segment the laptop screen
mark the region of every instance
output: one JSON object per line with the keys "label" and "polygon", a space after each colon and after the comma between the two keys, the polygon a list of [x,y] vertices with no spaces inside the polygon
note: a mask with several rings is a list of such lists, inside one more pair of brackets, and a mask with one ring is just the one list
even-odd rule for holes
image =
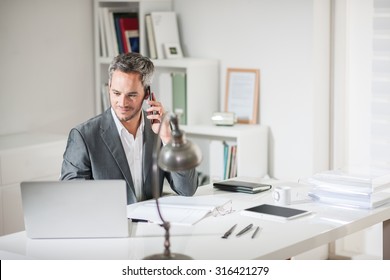
{"label": "laptop screen", "polygon": [[40,181],[21,182],[21,188],[22,202],[27,236],[31,238],[94,238],[127,237],[129,234],[128,226],[126,192],[126,183],[122,180],[73,180],[69,181]]}

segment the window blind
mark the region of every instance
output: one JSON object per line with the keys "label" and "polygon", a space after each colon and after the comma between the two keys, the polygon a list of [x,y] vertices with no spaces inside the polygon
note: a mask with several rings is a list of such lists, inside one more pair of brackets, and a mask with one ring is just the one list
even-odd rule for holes
{"label": "window blind", "polygon": [[390,1],[386,0],[374,0],[373,33],[373,48],[372,77],[371,124],[371,162],[373,169],[381,173],[386,173],[390,172]]}

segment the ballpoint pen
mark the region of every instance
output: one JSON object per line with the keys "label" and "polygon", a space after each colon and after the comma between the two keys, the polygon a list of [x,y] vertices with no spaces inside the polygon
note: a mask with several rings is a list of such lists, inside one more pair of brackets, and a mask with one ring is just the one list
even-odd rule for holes
{"label": "ballpoint pen", "polygon": [[253,224],[249,224],[248,226],[243,229],[238,233],[237,234],[236,236],[240,236],[248,231],[252,228]]}
{"label": "ballpoint pen", "polygon": [[261,227],[257,226],[253,234],[252,235],[251,239],[252,237],[252,239],[256,237],[256,235],[258,232],[260,228]]}
{"label": "ballpoint pen", "polygon": [[226,232],[222,237],[222,238],[227,239],[231,234],[237,225],[236,223],[235,225]]}

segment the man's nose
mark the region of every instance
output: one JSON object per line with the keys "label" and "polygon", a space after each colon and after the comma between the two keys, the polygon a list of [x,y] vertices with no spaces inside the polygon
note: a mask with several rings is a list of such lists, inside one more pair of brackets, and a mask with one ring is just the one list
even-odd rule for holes
{"label": "man's nose", "polygon": [[122,107],[124,107],[126,104],[127,100],[126,95],[123,95],[123,94],[119,96],[118,99],[118,105]]}

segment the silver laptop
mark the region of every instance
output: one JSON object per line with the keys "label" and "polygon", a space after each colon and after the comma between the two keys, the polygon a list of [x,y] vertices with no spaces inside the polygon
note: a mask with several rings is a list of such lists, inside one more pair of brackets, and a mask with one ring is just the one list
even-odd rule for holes
{"label": "silver laptop", "polygon": [[119,180],[73,180],[69,181],[21,182],[21,192],[26,232],[28,237],[33,238],[100,238],[123,237],[129,236],[127,212],[126,185],[125,181]]}

